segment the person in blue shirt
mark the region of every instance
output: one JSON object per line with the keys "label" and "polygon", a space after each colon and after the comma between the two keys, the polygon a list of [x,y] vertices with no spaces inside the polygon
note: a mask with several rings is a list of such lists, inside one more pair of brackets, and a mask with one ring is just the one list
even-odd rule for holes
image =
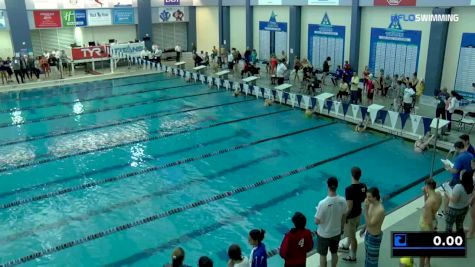
{"label": "person in blue shirt", "polygon": [[459,183],[460,181],[460,175],[461,171],[465,170],[466,171],[472,171],[471,166],[471,160],[474,158],[472,154],[468,152],[463,142],[459,141],[454,144],[454,148],[457,154],[456,158],[455,156],[453,167],[450,166],[446,164],[445,169],[452,174],[452,178],[449,184],[452,187]]}
{"label": "person in blue shirt", "polygon": [[471,155],[475,157],[475,151],[474,147],[470,144],[470,139],[469,135],[465,134],[464,134],[459,137],[459,139],[463,142],[465,149],[466,147],[466,151],[470,153]]}
{"label": "person in blue shirt", "polygon": [[251,262],[251,267],[267,267],[267,254],[265,246],[262,242],[264,238],[265,232],[263,229],[257,230],[259,229],[254,229],[249,232],[249,244],[254,247],[253,248],[251,252],[250,258]]}
{"label": "person in blue shirt", "polygon": [[343,80],[344,70],[340,67],[342,66],[338,65],[336,71],[336,77],[338,82],[342,81]]}

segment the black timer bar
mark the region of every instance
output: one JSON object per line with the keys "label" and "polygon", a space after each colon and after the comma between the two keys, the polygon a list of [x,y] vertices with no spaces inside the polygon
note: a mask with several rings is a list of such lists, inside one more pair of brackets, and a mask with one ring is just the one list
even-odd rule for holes
{"label": "black timer bar", "polygon": [[466,257],[466,243],[465,234],[428,232],[392,232],[391,237],[392,257],[404,257],[409,256],[418,257],[422,256],[439,257]]}

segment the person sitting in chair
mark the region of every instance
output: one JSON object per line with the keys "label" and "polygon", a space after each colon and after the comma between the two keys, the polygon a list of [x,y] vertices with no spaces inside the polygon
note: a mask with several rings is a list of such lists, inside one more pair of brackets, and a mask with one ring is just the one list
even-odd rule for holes
{"label": "person sitting in chair", "polygon": [[249,71],[251,75],[255,76],[259,76],[260,68],[255,66],[254,64],[249,64]]}
{"label": "person sitting in chair", "polygon": [[244,75],[249,76],[251,76],[250,65],[249,61],[245,61],[243,68],[241,72],[241,78],[245,77],[244,76]]}
{"label": "person sitting in chair", "polygon": [[414,151],[418,153],[421,153],[425,151],[428,147],[430,143],[435,136],[436,135],[431,135],[430,133],[425,136],[422,137],[414,143]]}
{"label": "person sitting in chair", "polygon": [[201,65],[201,64],[203,61],[203,59],[196,53],[193,54],[194,66],[196,67],[200,65]]}

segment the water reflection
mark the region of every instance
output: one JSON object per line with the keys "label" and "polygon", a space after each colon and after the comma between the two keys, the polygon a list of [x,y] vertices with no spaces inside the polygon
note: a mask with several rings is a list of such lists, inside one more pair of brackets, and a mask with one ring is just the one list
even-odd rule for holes
{"label": "water reflection", "polygon": [[17,108],[15,108],[15,109],[11,114],[12,124],[14,125],[18,125],[24,123],[25,121],[24,117],[22,115],[22,111]]}
{"label": "water reflection", "polygon": [[140,143],[135,145],[130,148],[131,156],[131,161],[132,159],[131,166],[133,167],[137,167],[142,163],[144,162],[145,156],[145,145]]}
{"label": "water reflection", "polygon": [[80,99],[76,99],[74,104],[73,107],[73,111],[76,115],[80,115],[80,114],[84,113],[84,108],[83,104],[78,100]]}

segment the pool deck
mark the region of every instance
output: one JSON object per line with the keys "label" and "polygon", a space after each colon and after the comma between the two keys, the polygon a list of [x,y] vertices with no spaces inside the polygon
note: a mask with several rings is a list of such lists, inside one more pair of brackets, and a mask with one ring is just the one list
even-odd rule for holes
{"label": "pool deck", "polygon": [[[423,198],[419,196],[419,198],[387,215],[383,224],[383,240],[381,244],[379,266],[386,267],[399,266],[399,258],[391,258],[391,252],[390,240],[391,238],[391,231],[417,231],[419,228],[419,220],[421,213],[421,209],[423,205]],[[433,258],[431,261],[431,267],[454,267],[469,266],[469,261],[475,262],[475,239],[467,239],[467,258]],[[345,267],[355,267],[364,266],[365,251],[363,241],[357,234],[358,243],[357,262],[355,263],[349,263],[340,259],[348,254],[339,253],[339,257],[338,266]],[[314,254],[307,259],[307,266],[318,266],[319,258],[319,254]],[[445,221],[439,217],[438,222],[439,228],[445,228]],[[465,228],[468,228],[468,224],[472,221],[468,213],[465,222]],[[418,257],[415,261],[419,267]]]}

